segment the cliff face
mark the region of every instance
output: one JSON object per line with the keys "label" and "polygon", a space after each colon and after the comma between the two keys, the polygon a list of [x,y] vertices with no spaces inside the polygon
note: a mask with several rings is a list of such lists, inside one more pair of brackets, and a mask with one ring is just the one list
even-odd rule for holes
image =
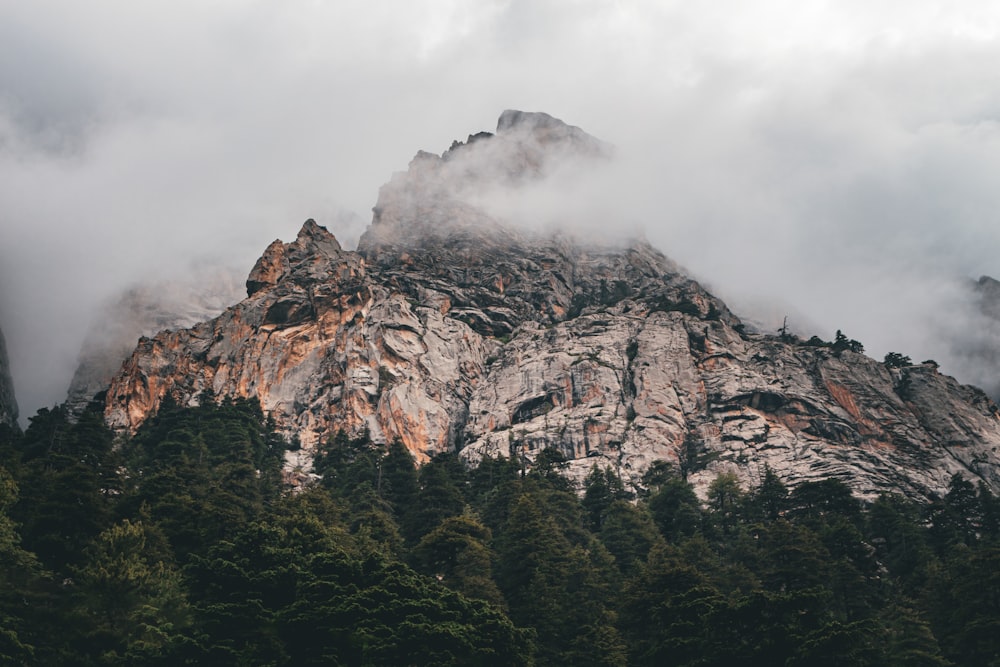
{"label": "cliff face", "polygon": [[285,430],[311,451],[319,439],[339,430],[357,432],[368,427],[377,439],[401,438],[419,458],[455,446],[464,403],[481,374],[485,357],[497,343],[485,340],[460,321],[442,315],[440,309],[412,303],[402,294],[384,288],[371,278],[360,255],[342,250],[333,236],[309,220],[292,244],[272,243],[249,276],[248,298],[219,317],[189,329],[167,332],[143,340],[111,384],[106,415],[113,426],[134,428],[155,411],[168,390],[183,401],[199,400],[207,390],[221,396],[256,397]]}
{"label": "cliff face", "polygon": [[548,329],[527,326],[503,351],[470,406],[469,443],[462,453],[473,460],[484,454],[528,455],[555,443],[571,458],[576,477],[582,477],[593,463],[613,466],[633,480],[656,459],[671,461],[703,492],[719,472],[736,472],[744,483],[758,483],[767,464],[788,484],[836,476],[866,497],[890,488],[914,497],[926,497],[941,490],[954,472],[1000,484],[996,446],[1000,439],[996,406],[979,391],[961,386],[929,365],[891,371],[868,357],[739,333],[727,323],[676,312],[655,312],[624,303],[601,313],[587,314]]}
{"label": "cliff face", "polygon": [[5,340],[0,330],[0,423],[16,427],[18,415],[18,408],[14,392],[14,388],[10,370],[9,359],[7,353]]}
{"label": "cliff face", "polygon": [[750,334],[727,308],[652,247],[641,241],[617,247],[588,245],[559,234],[543,234],[491,218],[479,204],[483,191],[502,189],[510,196],[564,163],[607,159],[608,146],[546,115],[504,112],[495,135],[481,132],[439,156],[423,153],[381,189],[372,225],[355,252],[344,251],[329,232],[308,220],[293,243],[272,242],[249,275],[246,299],[210,321],[143,339],[115,377],[107,396],[106,417],[115,428],[134,429],[153,413],[168,392],[183,403],[218,396],[256,397],[284,430],[304,446],[288,464],[305,468],[317,444],[337,431],[368,431],[377,441],[401,440],[418,460],[457,448],[468,461],[487,455],[519,456],[529,462],[545,447],[557,447],[570,459],[569,474],[580,480],[594,464],[610,466],[635,483],[654,460],[672,461],[703,491],[719,472],[734,472],[746,483],[757,482],[767,464],[789,483],[831,476],[842,478],[861,496],[892,488],[918,498],[942,491],[954,471],[1000,486],[1000,419],[991,400],[924,365],[890,370],[862,354]]}

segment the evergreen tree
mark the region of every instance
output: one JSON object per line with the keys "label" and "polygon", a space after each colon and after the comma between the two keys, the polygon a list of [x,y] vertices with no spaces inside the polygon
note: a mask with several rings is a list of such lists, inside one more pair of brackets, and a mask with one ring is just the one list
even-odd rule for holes
{"label": "evergreen tree", "polygon": [[922,519],[919,506],[896,494],[883,494],[876,499],[867,513],[869,542],[875,547],[877,558],[888,570],[891,575],[901,581],[907,590],[914,591],[919,589],[924,579],[933,554],[928,544],[926,531],[921,525]]}
{"label": "evergreen tree", "polygon": [[25,547],[37,555],[45,566],[64,576],[82,560],[85,546],[110,522],[119,485],[117,477],[118,459],[112,448],[112,435],[94,411],[85,412],[76,424],[70,424],[62,407],[51,410],[42,409],[30,420],[31,424],[24,436],[19,501],[12,509],[12,517],[22,525],[21,532]]}
{"label": "evergreen tree", "polygon": [[34,555],[24,550],[14,522],[9,517],[8,512],[17,499],[17,485],[4,468],[0,466],[0,664],[31,664],[36,651],[27,638],[30,629],[24,616],[25,600],[31,595],[30,588],[41,575],[40,568]]}
{"label": "evergreen tree", "polygon": [[389,446],[388,451],[379,463],[378,479],[375,487],[378,494],[388,502],[393,509],[395,517],[399,520],[412,508],[416,501],[419,489],[419,479],[415,463],[412,456],[400,440],[396,440]]}
{"label": "evergreen tree", "polygon": [[978,512],[979,524],[979,535],[982,540],[991,543],[996,543],[1000,538],[1000,500],[982,480],[977,484],[977,493],[979,505]]}
{"label": "evergreen tree", "polygon": [[[498,546],[499,564],[496,577],[509,607],[511,618],[518,626],[534,628],[538,637],[537,656],[539,665],[569,665],[571,656],[588,655],[589,664],[620,664],[621,644],[606,605],[608,598],[607,581],[600,568],[592,559],[593,552],[572,544],[550,513],[542,511],[543,499],[533,494],[524,494],[516,502]],[[599,632],[595,628],[607,626]]]}
{"label": "evergreen tree", "polygon": [[404,535],[412,545],[417,542],[448,518],[460,515],[465,507],[465,501],[461,490],[454,477],[455,472],[448,458],[436,458],[421,467],[419,473],[419,489],[409,505],[402,513],[402,526]]}
{"label": "evergreen tree", "polygon": [[938,639],[945,657],[960,665],[1000,665],[1000,551],[1000,547],[988,546],[976,549],[961,543],[951,546],[940,566],[932,569],[929,575],[925,600],[934,634]]}
{"label": "evergreen tree", "polygon": [[929,536],[932,544],[939,553],[944,553],[955,544],[974,545],[978,539],[983,517],[981,513],[982,507],[975,486],[961,475],[957,473],[950,480],[948,490],[943,499],[932,504],[928,509],[928,516],[931,526]]}
{"label": "evergreen tree", "polygon": [[708,504],[714,524],[720,528],[725,535],[734,531],[741,517],[744,494],[739,485],[736,475],[732,473],[720,473],[711,484],[708,490]]}
{"label": "evergreen tree", "polygon": [[547,487],[557,490],[568,491],[573,491],[572,485],[563,473],[568,465],[568,461],[565,455],[557,449],[552,447],[548,447],[539,452],[531,468],[530,476],[534,479],[544,482]]}
{"label": "evergreen tree", "polygon": [[585,481],[585,488],[582,505],[587,517],[589,529],[595,532],[599,531],[604,513],[611,505],[616,500],[626,499],[629,495],[625,490],[621,480],[610,468],[606,466],[602,471],[595,463]]}
{"label": "evergreen tree", "polygon": [[360,550],[345,533],[326,528],[301,505],[292,516],[283,516],[280,522],[259,522],[247,527],[231,541],[218,542],[205,558],[195,558],[190,569],[200,627],[204,630],[201,652],[194,658],[198,663],[218,665],[267,664],[323,665],[330,664],[386,665],[430,664],[441,665],[526,665],[531,657],[526,634],[518,631],[497,609],[480,602],[470,601],[426,579],[404,565],[387,560],[382,553]]}
{"label": "evergreen tree", "polygon": [[624,575],[630,575],[646,560],[651,549],[663,541],[655,525],[647,512],[624,500],[614,500],[603,513],[603,519],[599,534],[599,539],[613,556],[620,572]]}
{"label": "evergreen tree", "polygon": [[[479,508],[485,508],[498,493],[510,488],[512,484],[520,478],[520,470],[517,461],[507,457],[486,457],[480,461],[476,467],[468,471],[468,490],[467,495],[470,503]],[[496,525],[502,525],[507,518],[503,517]]]}
{"label": "evergreen tree", "polygon": [[760,520],[773,521],[783,515],[788,508],[788,489],[780,479],[769,466],[765,464],[764,473],[760,486],[753,490],[749,499],[751,513],[753,517]]}
{"label": "evergreen tree", "polygon": [[362,484],[367,484],[374,489],[379,483],[380,461],[382,453],[371,440],[367,431],[357,438],[351,438],[345,431],[338,431],[334,436],[318,447],[313,464],[313,472],[320,476],[322,486],[344,497],[348,497],[353,489]]}
{"label": "evergreen tree", "polygon": [[350,517],[349,528],[351,533],[365,550],[381,553],[387,557],[402,558],[404,550],[404,541],[392,507],[386,500],[378,495],[373,487],[366,483],[356,487],[350,497]]}
{"label": "evergreen tree", "polygon": [[862,525],[861,516],[861,504],[853,495],[850,488],[840,480],[829,478],[821,480],[800,483],[790,494],[788,516],[795,521],[817,529],[822,526],[842,520],[856,526]]}
{"label": "evergreen tree", "polygon": [[413,551],[413,560],[418,571],[433,577],[449,588],[463,594],[466,598],[483,600],[500,607],[504,606],[503,597],[492,578],[492,564],[495,556],[490,547],[492,540],[491,532],[471,513],[446,518],[439,526],[423,537]]}
{"label": "evergreen tree", "polygon": [[75,593],[79,606],[79,615],[85,634],[80,645],[81,653],[89,655],[99,664],[175,664],[178,655],[189,641],[184,633],[192,621],[183,583],[179,572],[172,564],[155,558],[148,548],[146,532],[142,524],[126,520],[102,532],[88,551],[88,558],[75,573]]}
{"label": "evergreen tree", "polygon": [[712,635],[715,630],[709,621],[727,605],[724,597],[672,547],[661,544],[653,548],[646,563],[623,590],[620,621],[630,656],[629,664],[643,666],[713,664]]}
{"label": "evergreen tree", "polygon": [[772,591],[795,591],[824,588],[830,582],[832,558],[816,534],[808,528],[779,519],[757,530],[755,542],[759,551],[756,570],[765,588]]}
{"label": "evergreen tree", "polygon": [[929,622],[925,619],[909,600],[901,599],[891,603],[881,615],[881,620],[885,642],[879,664],[889,667],[947,667],[953,664],[942,656],[939,645],[930,628]]}
{"label": "evergreen tree", "polygon": [[123,504],[126,514],[134,517],[143,504],[152,519],[166,534],[180,562],[185,563],[189,554],[204,553],[215,540],[230,537],[261,514],[266,506],[279,498],[281,490],[280,474],[284,445],[256,404],[243,400],[218,403],[209,401],[198,407],[180,409],[171,403],[139,431],[123,448],[130,473],[131,486]]}
{"label": "evergreen tree", "polygon": [[671,479],[658,489],[648,500],[648,506],[651,516],[665,539],[669,542],[674,542],[701,531],[703,522],[703,516],[699,501],[690,484],[678,477]]}

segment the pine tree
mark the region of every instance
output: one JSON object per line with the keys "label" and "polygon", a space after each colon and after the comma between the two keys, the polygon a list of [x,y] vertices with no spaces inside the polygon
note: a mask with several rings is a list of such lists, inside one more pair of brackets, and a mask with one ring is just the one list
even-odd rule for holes
{"label": "pine tree", "polygon": [[595,463],[585,481],[585,489],[582,504],[588,520],[588,527],[595,532],[600,531],[602,518],[604,513],[614,501],[624,499],[628,497],[621,480],[608,466],[600,470]]}
{"label": "pine tree", "polygon": [[651,549],[662,543],[662,538],[648,513],[624,500],[614,500],[603,513],[603,519],[599,534],[599,539],[613,556],[620,572],[624,575],[630,575],[646,560]]}
{"label": "pine tree", "polygon": [[463,594],[468,598],[484,600],[502,608],[505,604],[502,595],[492,577],[492,564],[495,556],[490,547],[492,536],[489,530],[472,514],[468,512],[461,515],[446,518],[439,526],[423,537],[413,551],[413,560],[418,571],[433,577],[449,588]]}
{"label": "pine tree", "polygon": [[102,532],[88,551],[88,558],[75,573],[75,593],[86,632],[80,647],[103,664],[172,664],[173,658],[191,640],[183,634],[192,621],[184,586],[179,571],[170,563],[155,559],[148,548],[146,532],[142,524],[126,520]]}
{"label": "pine tree", "polygon": [[[511,618],[518,626],[534,628],[538,634],[538,665],[570,665],[571,655],[588,654],[590,664],[619,665],[621,642],[613,628],[612,616],[606,606],[609,588],[604,568],[612,567],[610,558],[599,564],[601,550],[574,545],[552,515],[549,505],[544,507],[544,496],[525,494],[518,499],[511,512],[506,528],[498,540],[499,565],[497,571],[497,580],[508,604]],[[594,631],[598,626],[608,626],[604,631]]]}
{"label": "pine tree", "polygon": [[780,479],[769,466],[765,464],[764,473],[760,486],[753,491],[750,498],[751,511],[757,518],[769,521],[773,521],[779,518],[788,508],[788,489]]}
{"label": "pine tree", "polygon": [[726,605],[724,598],[713,586],[672,547],[660,544],[652,549],[647,561],[625,588],[621,596],[620,622],[630,655],[630,664],[641,666],[712,664],[711,638],[713,633],[712,620]]}
{"label": "pine tree", "polygon": [[885,642],[879,664],[889,667],[947,667],[952,664],[941,655],[940,648],[927,620],[921,615],[909,600],[902,599],[892,602],[881,615],[881,622],[884,627]]}
{"label": "pine tree", "polygon": [[403,532],[409,543],[414,544],[448,518],[460,515],[465,507],[465,500],[461,490],[453,477],[454,471],[446,459],[435,459],[422,466],[419,472],[419,489],[407,507],[403,510],[401,520]]}
{"label": "pine tree", "polygon": [[741,518],[742,504],[744,500],[744,493],[740,487],[736,475],[732,473],[720,473],[710,485],[708,491],[708,505],[711,511],[710,516],[715,524],[726,534],[733,532]]}
{"label": "pine tree", "polygon": [[679,541],[683,537],[692,535],[702,530],[703,516],[699,501],[691,485],[679,477],[671,479],[649,497],[648,506],[651,516],[665,539],[669,542]]}
{"label": "pine tree", "polygon": [[19,501],[12,509],[12,517],[21,524],[21,532],[25,547],[36,554],[44,566],[64,576],[81,561],[85,547],[109,523],[119,483],[117,477],[117,455],[112,449],[112,435],[95,412],[85,412],[76,424],[71,424],[62,408],[38,411],[24,436]]}
{"label": "pine tree", "polygon": [[921,525],[922,519],[919,506],[897,494],[883,494],[876,499],[867,513],[869,542],[875,547],[877,558],[888,570],[891,575],[901,581],[907,590],[916,592],[922,584],[933,554],[928,544],[926,531]]}
{"label": "pine tree", "polygon": [[30,586],[41,577],[41,570],[34,555],[22,549],[16,525],[7,514],[17,498],[17,485],[4,468],[0,466],[0,664],[32,664],[35,650],[27,638],[30,627],[24,617],[25,600],[30,596]]}

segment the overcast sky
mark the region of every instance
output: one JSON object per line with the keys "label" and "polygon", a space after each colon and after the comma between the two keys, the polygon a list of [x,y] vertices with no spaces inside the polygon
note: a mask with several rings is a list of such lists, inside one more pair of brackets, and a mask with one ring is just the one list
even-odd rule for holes
{"label": "overcast sky", "polygon": [[994,335],[970,314],[961,281],[1000,273],[1000,5],[994,2],[739,0],[637,2],[529,0],[333,0],[190,0],[152,1],[0,0],[0,325],[7,336],[22,416],[63,399],[81,339],[96,305],[132,281],[173,276],[195,260],[225,262],[245,273],[273,238],[292,239],[304,219],[313,217],[351,245],[368,222],[379,186],[421,149],[439,153],[472,132],[492,130],[502,109],[544,110],[619,147],[616,170],[592,186],[590,210],[612,226],[641,227],[651,241],[743,312],[779,320],[785,313],[801,332],[831,338],[838,327],[878,357],[890,350],[942,362],[943,370],[980,385],[989,381],[982,367],[962,360],[961,346]]}

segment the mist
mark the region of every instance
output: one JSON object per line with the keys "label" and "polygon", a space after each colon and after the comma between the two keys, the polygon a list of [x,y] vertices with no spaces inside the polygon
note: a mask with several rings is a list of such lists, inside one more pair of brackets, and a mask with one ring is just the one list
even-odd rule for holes
{"label": "mist", "polygon": [[1000,86],[996,72],[1000,7],[973,1],[954,9],[930,2],[740,3],[518,1],[370,3],[145,3],[0,0],[0,325],[6,335],[22,418],[63,400],[85,333],[99,307],[133,284],[184,279],[193,264],[216,264],[246,274],[270,240],[292,239],[304,219],[314,217],[350,248],[369,222],[379,186],[421,149],[439,153],[468,134],[492,129],[503,108],[545,111],[615,146],[615,161],[589,175],[557,176],[506,213],[587,233],[614,228],[641,234],[762,328],[779,326],[786,315],[793,330],[830,339],[839,328],[878,358],[890,350],[941,363],[941,370],[978,385],[995,384],[995,369],[971,359],[966,350],[1000,346],[995,325],[980,315],[968,281],[1000,273]]}

